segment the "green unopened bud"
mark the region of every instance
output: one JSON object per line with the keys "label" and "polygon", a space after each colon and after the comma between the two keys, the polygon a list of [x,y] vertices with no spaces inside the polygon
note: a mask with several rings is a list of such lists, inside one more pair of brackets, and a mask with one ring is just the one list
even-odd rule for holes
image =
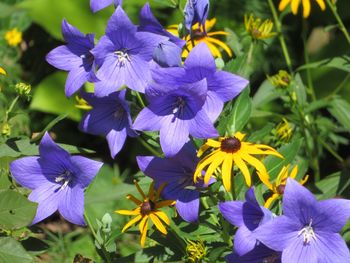
{"label": "green unopened bud", "polygon": [[101,220],[103,225],[102,230],[104,233],[108,233],[112,230],[111,229],[112,218],[109,213],[106,213],[102,218]]}
{"label": "green unopened bud", "polygon": [[29,97],[30,95],[31,89],[31,85],[21,82],[15,85],[15,89],[18,95],[23,96]]}

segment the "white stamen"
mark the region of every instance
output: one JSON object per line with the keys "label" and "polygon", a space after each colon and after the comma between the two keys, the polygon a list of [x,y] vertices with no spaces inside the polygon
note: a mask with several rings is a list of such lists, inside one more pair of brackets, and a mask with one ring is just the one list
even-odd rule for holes
{"label": "white stamen", "polygon": [[72,173],[69,171],[67,169],[64,173],[55,178],[55,182],[58,183],[62,183],[61,187],[60,188],[61,190],[65,189],[71,180],[72,178],[71,179]]}
{"label": "white stamen", "polygon": [[85,53],[84,55],[83,53],[80,57],[80,58],[85,59],[86,57]]}
{"label": "white stamen", "polygon": [[173,114],[177,114],[175,113],[179,112],[179,110],[182,110],[186,103],[184,99],[182,97],[178,97],[175,103],[174,104],[174,108],[172,112]]}
{"label": "white stamen", "polygon": [[311,218],[309,225],[306,226],[298,232],[298,238],[301,235],[303,235],[303,240],[304,244],[308,244],[310,243],[312,239],[316,240],[316,236],[312,227],[312,220]]}
{"label": "white stamen", "polygon": [[114,53],[117,57],[120,64],[123,66],[125,65],[128,60],[130,63],[130,58],[128,54],[126,52],[122,51],[115,51]]}

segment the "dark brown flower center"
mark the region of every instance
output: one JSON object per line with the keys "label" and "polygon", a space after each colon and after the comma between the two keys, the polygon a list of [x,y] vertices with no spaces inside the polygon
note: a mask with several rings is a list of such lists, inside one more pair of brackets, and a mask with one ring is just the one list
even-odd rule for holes
{"label": "dark brown flower center", "polygon": [[155,204],[151,201],[144,201],[141,205],[141,214],[143,215],[147,215],[154,210],[155,206]]}
{"label": "dark brown flower center", "polygon": [[281,186],[280,184],[277,188],[277,193],[281,195],[283,195],[285,190],[286,186],[281,184]]}
{"label": "dark brown flower center", "polygon": [[196,29],[192,31],[192,39],[195,40],[200,40],[204,38],[206,37],[204,36],[206,36],[204,32],[203,33],[200,29]]}
{"label": "dark brown flower center", "polygon": [[225,138],[221,143],[221,151],[223,151],[229,153],[234,153],[238,151],[241,147],[241,142],[235,137]]}

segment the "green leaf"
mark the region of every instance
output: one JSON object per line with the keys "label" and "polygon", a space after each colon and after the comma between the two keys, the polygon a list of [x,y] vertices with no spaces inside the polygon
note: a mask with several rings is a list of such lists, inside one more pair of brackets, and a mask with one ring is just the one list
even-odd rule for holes
{"label": "green leaf", "polygon": [[64,92],[64,88],[67,74],[63,72],[56,72],[46,78],[36,87],[30,107],[31,109],[40,111],[59,115],[63,114],[67,114],[69,118],[78,121],[80,120],[81,114],[79,109],[75,107],[75,102],[74,98],[67,99]]}
{"label": "green leaf", "polygon": [[251,99],[249,95],[250,89],[246,88],[240,95],[235,102],[233,109],[227,117],[222,120],[225,126],[225,133],[231,135],[238,131],[241,131],[243,128],[247,123],[248,122],[251,115],[252,109],[252,103]]}
{"label": "green leaf", "polygon": [[298,139],[294,141],[281,147],[281,148],[277,149],[278,152],[284,156],[284,159],[279,158],[274,156],[268,156],[264,161],[264,163],[268,171],[269,176],[272,180],[276,178],[280,171],[281,171],[282,167],[289,164],[294,160],[298,153],[303,141],[303,139]]}
{"label": "green leaf", "polygon": [[16,140],[15,138],[12,138],[3,143],[0,146],[0,158],[5,157],[13,157],[26,156],[37,155],[38,153],[38,149],[37,145],[33,144],[31,144],[29,138],[21,139]]}
{"label": "green leaf", "polygon": [[350,132],[350,104],[346,101],[340,98],[337,97],[331,101],[330,108],[328,108],[329,111],[332,115],[343,127],[347,129],[348,132]]}
{"label": "green leaf", "polygon": [[337,195],[337,192],[339,185],[341,177],[341,172],[337,172],[335,173],[330,175],[326,177],[320,181],[315,184],[316,189],[312,191],[316,196],[319,200],[323,200],[331,198]]}
{"label": "green leaf", "polygon": [[307,98],[306,89],[301,78],[300,74],[297,73],[295,76],[295,80],[292,80],[291,84],[290,85],[291,89],[295,92],[297,100],[298,101],[300,105],[305,105]]}
{"label": "green leaf", "polygon": [[261,85],[258,89],[253,98],[253,106],[254,108],[258,108],[263,105],[274,100],[280,96],[278,92],[276,92],[276,89],[267,78]]}
{"label": "green leaf", "polygon": [[16,8],[7,4],[3,3],[0,3],[0,18],[4,18],[10,15],[15,11],[16,11]]}
{"label": "green leaf", "polygon": [[0,237],[0,263],[21,263],[34,262],[33,258],[25,251],[21,244],[14,239],[10,237]]}
{"label": "green leaf", "polygon": [[21,194],[12,190],[4,190],[0,192],[0,227],[7,229],[15,229],[23,227],[29,225],[32,221],[34,217],[36,212],[37,204],[29,201]]}
{"label": "green leaf", "polygon": [[329,67],[334,68],[348,72],[350,72],[350,57],[348,56],[343,56],[339,57],[336,57],[323,60],[320,61],[307,64],[304,65],[298,68],[297,71],[301,71],[302,70],[318,68],[323,67]]}

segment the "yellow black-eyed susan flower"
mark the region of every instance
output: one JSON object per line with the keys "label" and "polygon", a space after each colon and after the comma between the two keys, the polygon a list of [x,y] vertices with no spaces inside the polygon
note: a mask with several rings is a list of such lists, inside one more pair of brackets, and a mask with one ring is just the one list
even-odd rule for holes
{"label": "yellow black-eyed susan flower", "polygon": [[[234,56],[230,48],[227,44],[220,40],[215,37],[220,36],[228,36],[230,33],[223,31],[214,31],[210,32],[214,26],[216,22],[216,18],[212,18],[214,19],[206,20],[205,24],[206,34],[203,27],[204,26],[199,26],[198,23],[193,26],[192,33],[192,38],[190,34],[183,38],[186,42],[186,47],[183,52],[182,57],[186,58],[191,50],[192,50],[194,46],[201,42],[205,42],[209,48],[213,56],[221,58],[222,56],[220,49],[219,50],[220,46],[226,53],[230,57]],[[178,36],[178,25],[171,25],[168,29],[169,32],[177,36]]]}
{"label": "yellow black-eyed susan flower", "polygon": [[[289,172],[290,168],[290,164],[282,168],[280,172],[275,181],[276,182],[265,184],[272,192],[272,196],[267,199],[264,205],[267,208],[271,207],[272,203],[276,200],[283,195],[286,185],[287,180],[289,177],[293,179],[295,179],[297,175],[298,171],[298,167],[296,166]],[[303,185],[304,185],[308,179],[308,175],[306,175],[303,179],[298,182]],[[268,177],[267,173],[266,175],[258,175],[261,176]]]}
{"label": "yellow black-eyed susan flower", "polygon": [[252,38],[257,40],[270,38],[276,35],[276,32],[272,32],[273,26],[273,22],[269,19],[267,19],[263,21],[259,18],[255,18],[252,13],[250,16],[246,15],[245,16],[244,18],[245,28],[248,33]]}
{"label": "yellow black-eyed susan flower", "polygon": [[300,3],[302,3],[303,9],[303,17],[305,18],[309,17],[311,10],[311,2],[316,2],[323,11],[324,9],[325,11],[326,7],[324,0],[281,0],[279,6],[279,10],[282,11],[283,11],[290,3],[292,12],[295,16],[298,12],[298,10]]}
{"label": "yellow black-eyed susan flower", "polygon": [[283,156],[270,146],[261,144],[255,144],[243,141],[245,134],[238,132],[231,137],[221,137],[217,140],[208,139],[206,142],[198,151],[198,156],[200,157],[211,148],[213,150],[203,158],[198,164],[195,172],[194,179],[195,181],[202,176],[202,170],[206,168],[206,172],[204,176],[204,181],[206,185],[213,174],[220,165],[221,167],[221,173],[223,184],[227,192],[231,190],[231,176],[233,173],[232,168],[234,164],[242,173],[248,186],[251,186],[251,176],[247,164],[254,166],[261,176],[259,176],[261,181],[267,184],[269,183],[269,179],[267,171],[263,163],[252,155],[273,155],[283,159]]}
{"label": "yellow black-eyed susan flower", "polygon": [[160,232],[166,235],[167,231],[163,223],[170,226],[170,221],[167,215],[163,211],[159,210],[160,208],[173,205],[176,202],[172,200],[167,200],[159,201],[161,191],[162,191],[165,185],[160,186],[156,192],[154,189],[154,182],[150,184],[148,195],[145,194],[136,181],[134,181],[136,187],[138,191],[142,197],[142,200],[137,199],[136,197],[130,194],[126,198],[135,203],[138,207],[132,210],[118,210],[114,212],[124,215],[131,215],[135,217],[126,224],[122,230],[124,232],[133,225],[139,222],[139,229],[141,234],[141,238],[140,243],[143,248],[145,243],[149,224],[148,223],[150,220],[156,227]]}

